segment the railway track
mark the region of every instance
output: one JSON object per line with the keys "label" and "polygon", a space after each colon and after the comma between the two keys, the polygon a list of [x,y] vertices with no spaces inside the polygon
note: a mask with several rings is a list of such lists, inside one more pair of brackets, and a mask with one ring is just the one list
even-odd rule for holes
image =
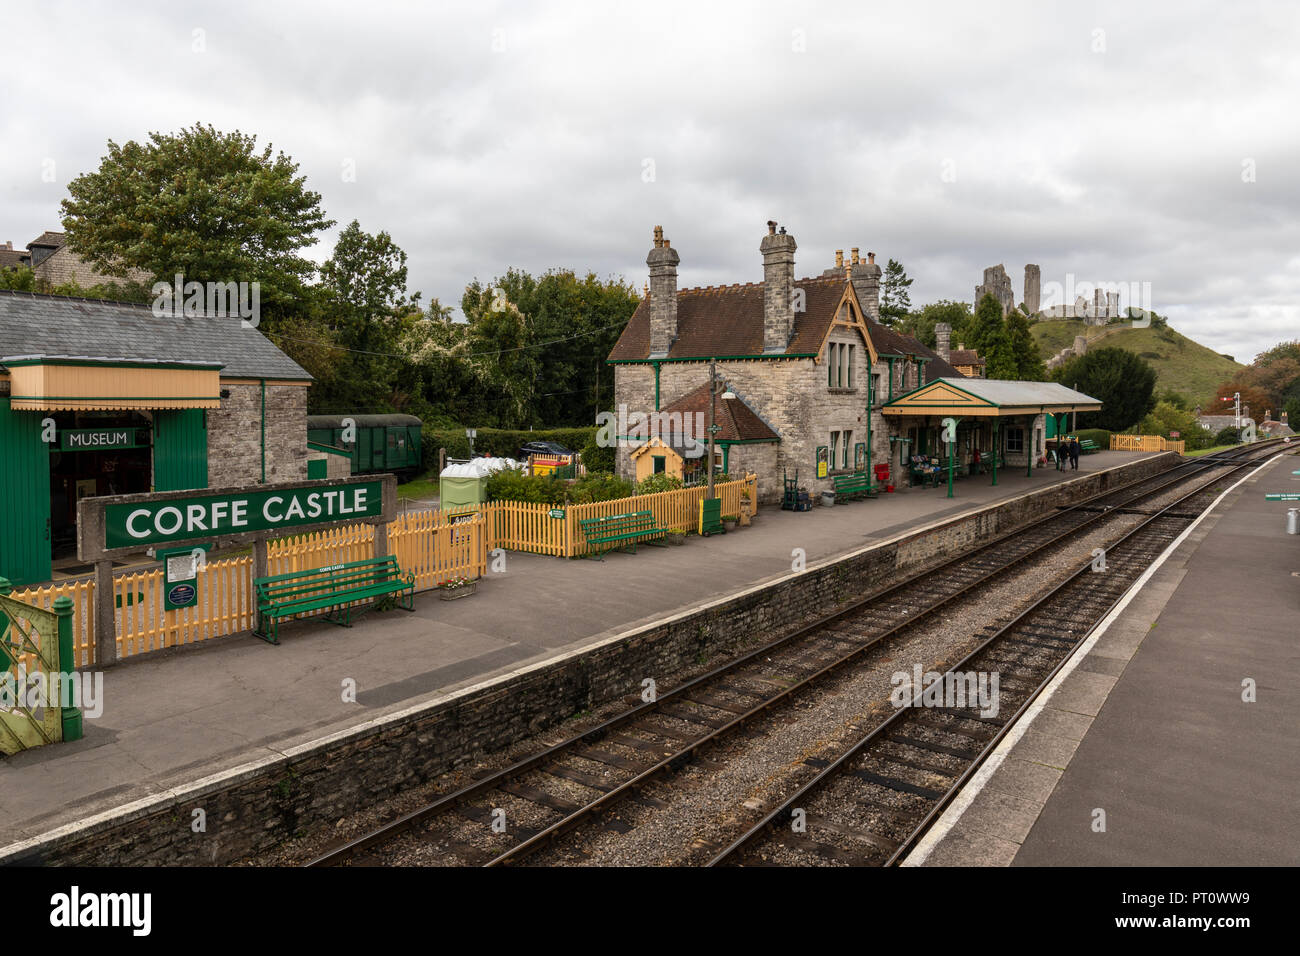
{"label": "railway track", "polygon": [[[896,865],[906,856],[1095,627],[1111,611],[1138,578],[1208,505],[1212,490],[1201,487],[1151,514],[1106,549],[1104,572],[1087,562],[989,636],[944,674],[931,692],[939,701],[924,702],[925,690],[916,688],[910,702],[860,738],[836,760],[820,765],[818,773],[711,860],[708,865]],[[996,715],[968,700],[956,705],[942,698],[941,686],[973,688],[970,676],[999,674]],[[1253,456],[1233,465],[1234,471],[1257,463]],[[788,824],[797,818],[799,833]]]}
{"label": "railway track", "polygon": [[[1207,460],[1185,462],[1170,470],[1099,495],[874,592],[849,607],[719,667],[589,730],[480,779],[313,861],[310,865],[363,865],[383,862],[386,847],[401,838],[418,838],[433,859],[452,865],[497,865],[519,861],[624,799],[637,800],[642,785],[686,763],[701,749],[787,701],[794,694],[861,659],[863,655],[978,588],[986,587],[1026,562],[1120,514],[1146,515],[1143,527],[1156,520],[1141,504],[1220,466],[1241,467],[1236,456],[1217,456]],[[1157,512],[1167,521],[1184,520],[1168,507]],[[739,843],[717,859],[741,859]],[[938,794],[934,779],[927,786],[908,784]],[[756,840],[763,823],[743,839]],[[1180,507],[1196,496],[1195,492],[1179,498]],[[998,732],[977,721],[986,735]]]}

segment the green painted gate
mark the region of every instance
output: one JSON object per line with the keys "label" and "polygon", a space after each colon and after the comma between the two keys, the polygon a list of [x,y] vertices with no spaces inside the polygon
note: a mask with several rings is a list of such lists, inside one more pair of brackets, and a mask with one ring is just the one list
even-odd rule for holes
{"label": "green painted gate", "polygon": [[153,462],[155,491],[168,491],[206,488],[208,484],[208,455],[205,412],[201,409],[182,409],[178,410],[161,410],[154,412]]}
{"label": "green painted gate", "polygon": [[[72,602],[68,597],[56,598],[52,612],[8,597],[9,583],[0,578],[0,753],[11,754],[46,744],[80,739],[82,735],[82,714],[70,703],[65,708],[62,692],[73,669]],[[30,678],[38,673],[45,690],[33,699]]]}
{"label": "green painted gate", "polygon": [[0,465],[4,474],[4,494],[0,496],[0,575],[17,586],[48,581],[51,575],[50,508],[50,468],[48,447],[41,439],[41,412],[12,411],[10,398],[4,396],[0,401]]}

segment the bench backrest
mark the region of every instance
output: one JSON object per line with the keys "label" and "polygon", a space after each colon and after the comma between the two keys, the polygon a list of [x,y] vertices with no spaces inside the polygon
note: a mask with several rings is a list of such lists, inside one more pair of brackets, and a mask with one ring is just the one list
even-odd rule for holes
{"label": "bench backrest", "polygon": [[325,567],[291,572],[254,579],[259,601],[287,600],[358,588],[391,580],[400,576],[401,572],[395,555],[331,565]]}
{"label": "bench backrest", "polygon": [[653,530],[656,526],[653,513],[649,511],[638,512],[588,519],[583,519],[578,522],[587,538],[624,534],[641,530]]}

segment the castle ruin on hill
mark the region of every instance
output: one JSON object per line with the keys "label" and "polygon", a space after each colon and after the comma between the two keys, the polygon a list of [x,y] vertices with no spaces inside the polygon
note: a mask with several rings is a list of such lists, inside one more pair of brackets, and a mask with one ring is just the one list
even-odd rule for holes
{"label": "castle ruin on hill", "polygon": [[[1137,297],[1138,283],[1127,284],[1075,282],[1070,274],[1063,289],[1059,283],[1049,283],[1049,291],[1062,293],[1063,301],[1044,308],[1041,304],[1042,296],[1041,270],[1038,264],[1027,264],[1024,268],[1022,309],[1028,316],[1041,320],[1062,319],[1081,319],[1089,325],[1101,326],[1126,313],[1129,307],[1138,306],[1149,310],[1149,283],[1141,283],[1142,300]],[[974,303],[976,308],[985,294],[993,295],[1001,306],[1004,317],[1016,308],[1012,281],[1004,265],[985,268],[982,283],[975,287]],[[1121,291],[1127,291],[1130,285],[1135,287],[1127,305],[1121,303]]]}

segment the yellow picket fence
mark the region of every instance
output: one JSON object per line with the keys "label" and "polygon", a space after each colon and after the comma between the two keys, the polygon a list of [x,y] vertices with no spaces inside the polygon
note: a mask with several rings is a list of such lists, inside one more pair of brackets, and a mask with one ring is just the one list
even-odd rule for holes
{"label": "yellow picket fence", "polygon": [[1161,436],[1112,434],[1110,441],[1110,450],[1127,451],[1154,452],[1174,451],[1181,455],[1185,452],[1185,441],[1168,439]]}
{"label": "yellow picket fence", "polygon": [[[707,487],[701,486],[559,508],[553,505],[503,501],[481,505],[480,512],[486,520],[488,551],[498,548],[565,557],[581,557],[590,550],[581,528],[581,520],[650,510],[658,527],[693,530],[698,522],[700,502],[707,496]],[[740,514],[741,492],[748,490],[753,513],[757,513],[757,476],[752,474],[743,478],[715,485],[715,492],[722,501],[721,514]],[[563,511],[563,517],[552,517],[552,510]]]}
{"label": "yellow picket fence", "polygon": [[[174,610],[165,610],[163,572],[159,568],[114,576],[118,659],[249,630],[254,626],[253,560],[250,555],[209,561],[198,573],[196,606]],[[397,556],[400,567],[415,574],[417,591],[427,590],[455,577],[477,578],[486,572],[487,540],[484,517],[479,514],[456,520],[439,512],[417,512],[403,515],[388,526],[389,550]],[[374,526],[349,525],[327,531],[271,541],[268,545],[268,574],[305,570],[374,556]],[[50,608],[57,597],[66,596],[74,601],[73,625],[77,667],[96,664],[93,600],[94,580],[63,583],[15,591],[11,597],[39,607]]]}

